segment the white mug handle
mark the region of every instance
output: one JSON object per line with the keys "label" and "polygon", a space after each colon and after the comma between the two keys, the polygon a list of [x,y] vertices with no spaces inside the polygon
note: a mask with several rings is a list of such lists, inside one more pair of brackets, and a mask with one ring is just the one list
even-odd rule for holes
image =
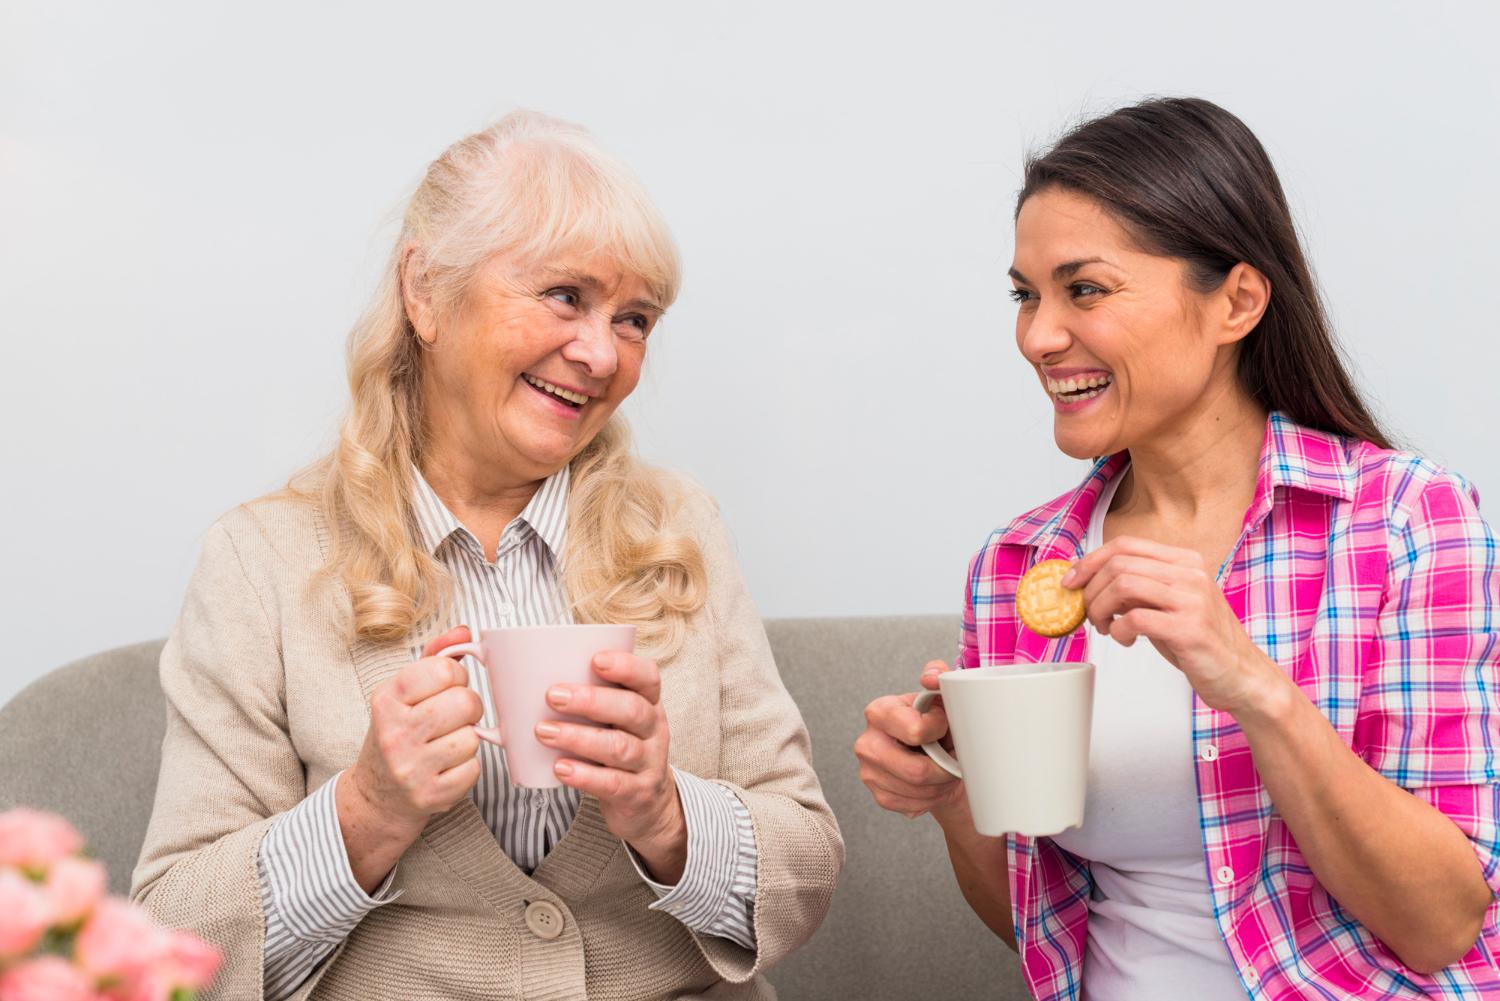
{"label": "white mug handle", "polygon": [[[921,745],[923,751],[945,770],[957,778],[963,778],[959,763],[952,755],[937,742],[933,741]],[[913,708],[920,713],[926,712],[940,693],[932,690],[925,690],[918,694],[913,704]]]}
{"label": "white mug handle", "polygon": [[[442,657],[451,657],[456,659],[466,656],[471,657],[484,668],[482,649],[479,644],[473,642],[453,645],[439,651],[435,656]],[[499,746],[503,746],[503,740],[499,728],[488,728],[475,725],[474,729],[477,735],[482,739]]]}

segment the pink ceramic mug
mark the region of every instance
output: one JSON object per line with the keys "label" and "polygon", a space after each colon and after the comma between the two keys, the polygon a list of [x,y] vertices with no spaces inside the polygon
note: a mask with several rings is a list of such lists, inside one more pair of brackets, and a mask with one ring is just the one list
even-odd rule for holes
{"label": "pink ceramic mug", "polygon": [[540,743],[535,736],[535,724],[546,719],[598,726],[586,719],[557,712],[546,701],[546,692],[556,684],[608,684],[592,672],[593,657],[602,651],[634,652],[635,626],[595,624],[534,626],[481,630],[480,642],[455,645],[439,651],[438,656],[475,658],[486,671],[498,723],[496,728],[475,727],[480,738],[504,747],[510,782],[521,787],[545,788],[562,786],[554,771],[555,763],[566,755]]}

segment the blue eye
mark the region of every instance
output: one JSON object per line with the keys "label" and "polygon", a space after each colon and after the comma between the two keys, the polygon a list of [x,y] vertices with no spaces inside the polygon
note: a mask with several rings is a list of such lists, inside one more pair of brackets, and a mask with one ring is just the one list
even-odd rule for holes
{"label": "blue eye", "polygon": [[576,289],[564,287],[548,289],[545,295],[569,306],[576,307],[579,303],[579,296]]}

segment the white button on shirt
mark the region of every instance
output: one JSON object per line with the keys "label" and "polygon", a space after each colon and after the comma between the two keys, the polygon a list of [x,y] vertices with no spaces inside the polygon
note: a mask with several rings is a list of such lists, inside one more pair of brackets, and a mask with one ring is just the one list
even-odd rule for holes
{"label": "white button on shirt", "polygon": [[[395,898],[388,890],[395,871],[372,897],[353,880],[333,799],[337,775],[273,824],[262,843],[259,862],[262,904],[266,919],[265,997],[271,1001],[288,998],[369,912]],[[453,581],[452,624],[467,624],[476,636],[481,629],[572,621],[555,567],[565,539],[570,472],[566,467],[543,482],[522,513],[505,527],[493,562],[416,470],[413,503],[419,542],[443,564]],[[757,876],[753,823],[748,810],[730,789],[673,769],[688,828],[688,857],[683,877],[674,888],[651,881],[632,852],[627,851],[642,878],[659,897],[651,907],[668,913],[696,932],[723,937],[754,950],[752,912]],[[481,776],[471,796],[508,857],[529,873],[565,835],[579,809],[580,795],[570,788],[528,790],[509,784],[503,750],[487,742],[480,744]],[[563,912],[551,902],[535,902],[526,913],[526,925],[541,938],[562,934]],[[484,704],[483,725],[497,725],[486,674],[472,665],[468,678]],[[447,622],[416,631],[420,638],[446,631]],[[411,657],[420,658],[423,639],[414,640]]]}

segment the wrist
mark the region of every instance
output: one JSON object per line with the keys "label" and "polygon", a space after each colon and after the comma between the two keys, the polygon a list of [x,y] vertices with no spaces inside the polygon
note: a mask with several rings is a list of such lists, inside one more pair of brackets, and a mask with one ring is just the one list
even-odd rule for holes
{"label": "wrist", "polygon": [[955,783],[954,793],[942,802],[931,807],[928,812],[944,831],[952,835],[965,836],[972,836],[976,835],[971,813],[962,783]]}
{"label": "wrist", "polygon": [[335,801],[344,831],[358,830],[381,840],[405,845],[414,842],[426,825],[427,818],[423,816],[410,816],[386,806],[372,790],[364,775],[357,765],[341,775],[335,791]]}
{"label": "wrist", "polygon": [[674,783],[669,808],[660,812],[664,820],[655,829],[639,838],[627,840],[630,846],[642,860],[654,880],[665,885],[675,885],[681,879],[686,867],[688,834],[685,814]]}
{"label": "wrist", "polygon": [[1285,725],[1295,711],[1299,700],[1306,701],[1297,686],[1268,655],[1255,648],[1243,669],[1244,675],[1250,679],[1236,705],[1228,710],[1243,729],[1275,727]]}

